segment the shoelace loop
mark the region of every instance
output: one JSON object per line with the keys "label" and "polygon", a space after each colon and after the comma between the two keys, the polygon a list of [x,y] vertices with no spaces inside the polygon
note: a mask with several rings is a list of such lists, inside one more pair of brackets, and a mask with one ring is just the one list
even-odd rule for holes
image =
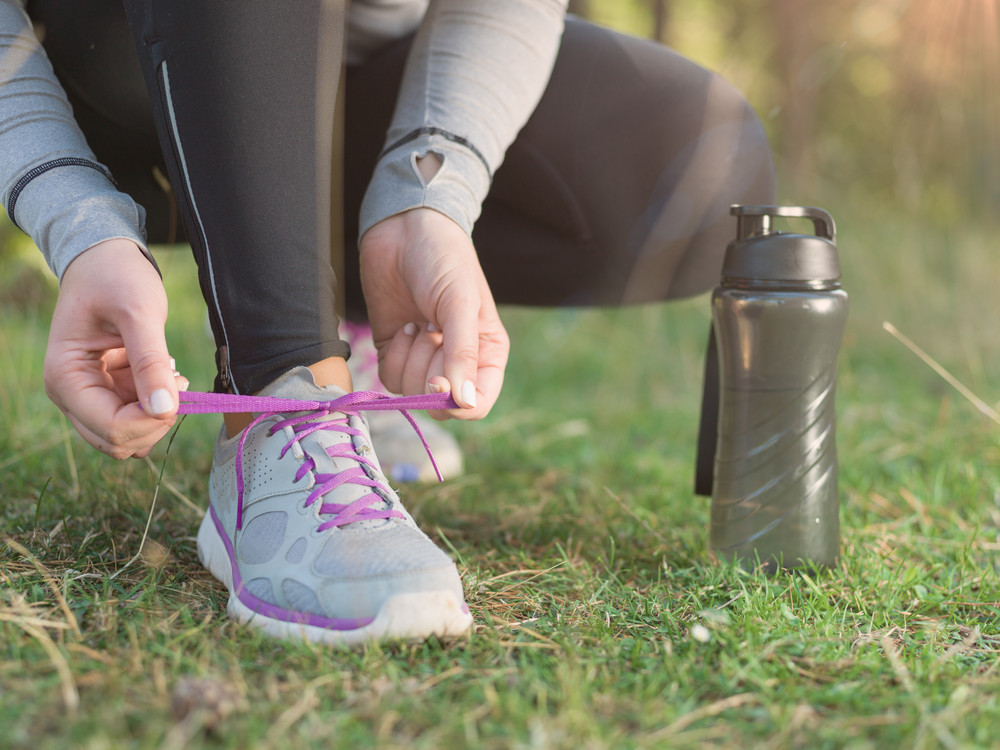
{"label": "shoelace loop", "polygon": [[[357,391],[332,400],[319,401],[188,391],[181,391],[178,414],[233,413],[257,413],[255,417],[241,435],[236,455],[237,497],[236,529],[242,529],[244,484],[242,467],[245,442],[251,431],[266,419],[295,413],[272,426],[272,434],[291,426],[295,436],[281,450],[280,457],[303,438],[319,430],[334,430],[352,436],[361,433],[349,425],[346,415],[358,414],[362,411],[399,411],[414,429],[430,459],[439,481],[443,480],[428,444],[410,411],[457,408],[457,404],[448,393],[408,396],[393,396],[372,391]],[[343,442],[326,450],[331,458],[346,458],[358,462],[358,466],[335,474],[315,473],[316,486],[304,503],[309,506],[337,487],[347,483],[377,488],[382,485],[369,477],[363,466],[374,467],[373,462]],[[404,516],[393,508],[375,509],[369,506],[384,499],[372,492],[347,505],[332,503],[321,503],[320,514],[334,517],[319,526],[318,532],[357,521]],[[315,460],[306,453],[306,459],[296,474],[295,482],[316,468]],[[344,418],[322,420],[334,413],[345,414]]]}

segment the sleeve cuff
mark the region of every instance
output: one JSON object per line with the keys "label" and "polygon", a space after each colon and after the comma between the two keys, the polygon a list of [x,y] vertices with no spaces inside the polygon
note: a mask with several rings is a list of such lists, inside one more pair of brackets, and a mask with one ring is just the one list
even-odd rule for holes
{"label": "sleeve cuff", "polygon": [[145,211],[128,196],[116,190],[100,172],[86,167],[63,167],[40,175],[26,186],[17,203],[18,224],[34,240],[59,280],[71,262],[86,250],[103,241],[119,238],[132,240],[156,267],[145,240]]}
{"label": "sleeve cuff", "polygon": [[[384,155],[378,163],[361,206],[359,238],[375,224],[389,217],[415,208],[426,207],[436,210],[452,219],[470,235],[490,187],[490,177],[480,158],[463,146],[438,135],[429,135],[405,144]],[[416,160],[430,152],[438,154],[442,160],[441,168],[429,183],[425,183],[417,168]]]}

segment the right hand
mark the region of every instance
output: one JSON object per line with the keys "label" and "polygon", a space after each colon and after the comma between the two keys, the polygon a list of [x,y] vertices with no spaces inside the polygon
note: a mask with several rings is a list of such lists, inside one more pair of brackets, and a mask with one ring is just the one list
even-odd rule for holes
{"label": "right hand", "polygon": [[167,297],[158,272],[132,241],[116,238],[96,245],[77,257],[64,272],[51,326],[44,370],[45,390],[51,400],[61,409],[84,439],[91,445],[116,459],[146,456],[175,423],[179,389],[187,388],[186,380],[174,374],[164,335],[167,312]]}
{"label": "right hand", "polygon": [[434,418],[480,419],[488,414],[500,394],[509,351],[509,341],[470,236],[449,217],[430,208],[416,208],[387,218],[370,228],[362,238],[360,248],[361,278],[375,345],[379,351],[379,377],[390,391],[407,395],[450,390],[459,408],[429,412]]}

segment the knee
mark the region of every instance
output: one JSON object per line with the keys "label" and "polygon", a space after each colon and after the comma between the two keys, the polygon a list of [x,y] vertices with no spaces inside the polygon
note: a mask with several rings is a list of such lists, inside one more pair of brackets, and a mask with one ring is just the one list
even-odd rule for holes
{"label": "knee", "polygon": [[740,91],[716,75],[706,96],[705,127],[694,147],[689,169],[693,177],[682,180],[681,189],[693,208],[685,245],[669,288],[668,297],[691,296],[708,290],[717,283],[726,247],[735,235],[735,221],[730,214],[732,204],[773,204],[776,200],[776,179],[773,158],[764,126],[752,107]]}
{"label": "knee", "polygon": [[681,142],[669,145],[658,166],[660,171],[648,198],[641,244],[638,248],[640,279],[644,279],[633,292],[648,299],[686,297],[706,291],[717,283],[726,246],[734,236],[735,222],[729,214],[732,204],[769,204],[775,201],[776,185],[773,159],[763,124],[741,92],[719,76],[705,72],[700,82],[699,95],[688,99],[687,125],[682,129]]}

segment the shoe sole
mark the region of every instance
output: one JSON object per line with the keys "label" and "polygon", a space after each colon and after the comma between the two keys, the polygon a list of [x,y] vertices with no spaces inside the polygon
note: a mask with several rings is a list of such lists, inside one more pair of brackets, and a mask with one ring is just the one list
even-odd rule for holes
{"label": "shoe sole", "polygon": [[313,642],[338,646],[354,646],[377,641],[422,642],[433,636],[446,640],[453,640],[469,634],[473,624],[473,619],[466,606],[452,591],[445,590],[394,595],[384,602],[374,619],[361,621],[342,627],[322,627],[295,620],[294,616],[288,620],[272,617],[253,609],[241,600],[234,589],[234,564],[227,545],[215,523],[211,512],[207,512],[202,520],[197,537],[198,554],[202,563],[230,592],[226,613],[236,622],[256,628],[274,637],[293,640],[305,639]]}

